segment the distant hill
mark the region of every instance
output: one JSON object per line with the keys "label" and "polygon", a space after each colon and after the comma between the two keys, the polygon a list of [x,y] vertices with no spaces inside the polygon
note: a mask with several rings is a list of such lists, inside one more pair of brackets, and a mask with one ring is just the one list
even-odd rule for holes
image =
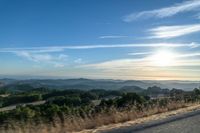
{"label": "distant hill", "polygon": [[4,85],[4,83],[2,82],[0,82],[0,87],[3,87]]}
{"label": "distant hill", "polygon": [[97,89],[116,90],[123,89],[121,90],[128,91],[134,91],[138,92],[142,89],[147,89],[148,87],[157,86],[163,89],[167,88],[170,89],[174,88],[186,90],[194,90],[192,89],[197,88],[200,86],[199,82],[185,81],[149,81],[129,80],[96,80],[80,78],[81,79],[36,79],[24,80],[4,79],[0,79],[0,87],[2,87],[7,88],[12,90],[36,88],[42,87],[46,87],[50,89],[62,89],[60,90],[67,89],[78,89],[82,90]]}
{"label": "distant hill", "polygon": [[120,91],[125,92],[132,92],[139,93],[144,92],[144,89],[141,88],[137,86],[125,86],[121,88]]}

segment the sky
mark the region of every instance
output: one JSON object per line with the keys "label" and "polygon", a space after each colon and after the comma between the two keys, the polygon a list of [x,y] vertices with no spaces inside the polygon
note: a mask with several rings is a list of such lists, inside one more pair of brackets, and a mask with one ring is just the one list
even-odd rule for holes
{"label": "sky", "polygon": [[200,0],[153,0],[149,1],[145,0],[68,0],[0,0],[0,77],[20,77],[71,78],[117,79],[144,80],[200,80]]}

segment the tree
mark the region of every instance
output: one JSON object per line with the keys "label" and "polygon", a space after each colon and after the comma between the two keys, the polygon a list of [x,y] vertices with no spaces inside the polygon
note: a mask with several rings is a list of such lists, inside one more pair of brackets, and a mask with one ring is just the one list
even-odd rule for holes
{"label": "tree", "polygon": [[193,90],[194,95],[195,94],[196,95],[200,95],[200,89],[196,88]]}

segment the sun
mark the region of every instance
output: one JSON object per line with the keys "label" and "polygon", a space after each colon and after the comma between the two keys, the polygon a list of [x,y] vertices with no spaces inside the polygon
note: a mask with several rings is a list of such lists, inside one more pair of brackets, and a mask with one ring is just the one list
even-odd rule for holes
{"label": "sun", "polygon": [[157,66],[163,67],[172,66],[175,62],[175,53],[174,53],[170,51],[164,50],[162,50],[157,52],[149,58],[152,64],[152,65]]}

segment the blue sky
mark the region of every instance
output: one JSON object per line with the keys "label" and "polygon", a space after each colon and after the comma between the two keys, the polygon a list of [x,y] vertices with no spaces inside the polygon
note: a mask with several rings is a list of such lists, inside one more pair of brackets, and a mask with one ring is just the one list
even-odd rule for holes
{"label": "blue sky", "polygon": [[166,1],[156,0],[149,1],[143,0],[58,0],[0,0],[0,73],[1,77],[23,76],[30,77],[79,78],[79,77],[92,78],[127,79],[160,80],[200,80],[200,45],[200,0],[164,0]]}

